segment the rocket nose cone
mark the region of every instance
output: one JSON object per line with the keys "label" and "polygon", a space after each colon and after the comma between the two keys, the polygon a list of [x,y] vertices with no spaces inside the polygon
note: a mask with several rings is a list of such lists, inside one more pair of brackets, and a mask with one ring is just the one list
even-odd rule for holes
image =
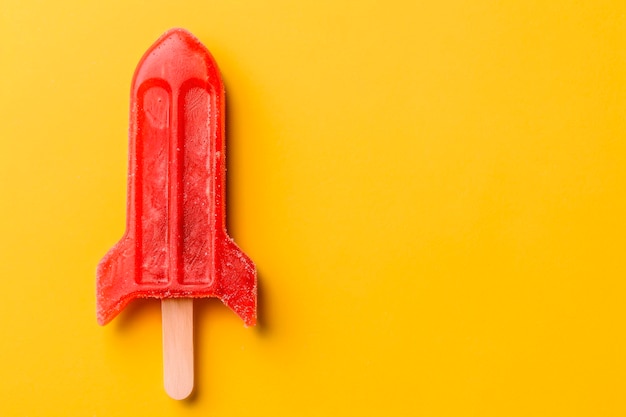
{"label": "rocket nose cone", "polygon": [[[208,50],[195,36],[185,29],[175,28],[167,31],[151,46],[140,61],[135,74],[135,83],[140,84],[147,79],[154,78],[165,79],[174,84],[182,83],[185,79],[192,78],[206,79],[209,73],[216,69],[216,65]],[[171,85],[173,89],[178,85]]]}
{"label": "rocket nose cone", "polygon": [[174,28],[167,31],[157,40],[153,46],[153,48],[163,49],[170,53],[179,53],[187,51],[192,51],[200,47],[204,48],[200,41],[192,34],[187,30],[180,28]]}

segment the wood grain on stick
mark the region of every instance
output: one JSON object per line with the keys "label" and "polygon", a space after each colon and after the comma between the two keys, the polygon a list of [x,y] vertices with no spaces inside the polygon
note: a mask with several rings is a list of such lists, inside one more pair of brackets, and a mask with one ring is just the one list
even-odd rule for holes
{"label": "wood grain on stick", "polygon": [[171,398],[179,400],[187,398],[192,392],[194,383],[193,342],[193,298],[173,298],[171,299],[163,299],[161,303],[162,315],[163,349],[164,371],[164,382],[165,390]]}

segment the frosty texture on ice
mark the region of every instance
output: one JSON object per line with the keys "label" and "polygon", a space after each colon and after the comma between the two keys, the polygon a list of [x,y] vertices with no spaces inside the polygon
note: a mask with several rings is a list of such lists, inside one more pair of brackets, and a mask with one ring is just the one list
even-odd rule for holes
{"label": "frosty texture on ice", "polygon": [[163,35],[145,54],[138,65],[132,82],[129,139],[129,164],[126,232],[123,237],[102,259],[97,269],[97,319],[100,324],[108,324],[133,298],[218,297],[241,317],[246,325],[254,325],[256,320],[256,271],[253,263],[237,246],[226,232],[225,207],[224,87],[216,64],[209,52],[193,35],[182,29],[172,29]]}

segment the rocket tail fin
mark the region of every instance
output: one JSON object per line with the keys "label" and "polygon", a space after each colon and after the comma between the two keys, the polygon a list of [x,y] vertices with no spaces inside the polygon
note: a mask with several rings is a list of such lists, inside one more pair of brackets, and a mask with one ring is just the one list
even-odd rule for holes
{"label": "rocket tail fin", "polygon": [[97,270],[97,295],[96,299],[97,303],[97,320],[100,325],[104,325],[111,321],[134,297],[132,286],[134,282],[134,241],[125,237],[112,248],[108,252],[98,265]]}
{"label": "rocket tail fin", "polygon": [[234,242],[229,236],[221,240],[220,248],[218,259],[218,277],[220,289],[220,293],[219,297],[225,305],[232,309],[244,322],[246,326],[254,326],[256,322],[257,298],[257,275],[255,265],[251,260]]}

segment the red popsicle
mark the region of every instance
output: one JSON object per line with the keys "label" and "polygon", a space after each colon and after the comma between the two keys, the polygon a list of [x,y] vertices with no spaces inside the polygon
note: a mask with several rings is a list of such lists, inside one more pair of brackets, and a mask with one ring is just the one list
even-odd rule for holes
{"label": "red popsicle", "polygon": [[139,63],[132,82],[129,138],[129,164],[126,232],[120,241],[102,258],[97,271],[97,318],[101,325],[108,324],[133,298],[162,298],[165,386],[171,397],[181,399],[189,395],[193,387],[193,364],[192,297],[218,297],[250,326],[256,323],[256,271],[254,265],[226,233],[225,205],[224,87],[216,64],[209,52],[193,35],[182,29],[172,29],[164,34],[145,54]]}

